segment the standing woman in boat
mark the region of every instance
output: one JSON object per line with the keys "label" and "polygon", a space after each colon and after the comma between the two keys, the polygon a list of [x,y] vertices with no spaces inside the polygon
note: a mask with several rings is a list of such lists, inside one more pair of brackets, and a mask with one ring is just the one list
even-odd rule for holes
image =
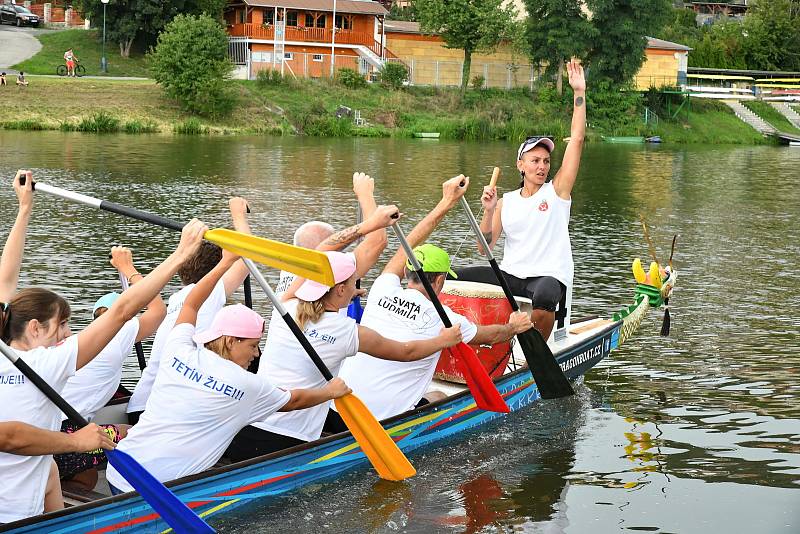
{"label": "standing woman in boat", "polygon": [[[118,448],[135,458],[145,469],[162,482],[200,472],[213,466],[219,459],[237,432],[251,422],[263,419],[275,412],[297,410],[322,404],[326,410],[328,401],[350,393],[350,389],[338,377],[313,389],[278,389],[261,374],[247,372],[248,365],[258,356],[258,346],[263,333],[264,319],[254,311],[241,304],[226,306],[217,313],[209,327],[197,333],[196,324],[202,307],[224,275],[239,260],[238,256],[223,249],[221,261],[192,288],[186,297],[164,348],[164,356],[144,411],[138,423],[130,429],[127,437],[119,443]],[[113,494],[134,490],[111,464],[105,472]]]}
{"label": "standing woman in boat", "polygon": [[[128,290],[101,316],[76,335],[72,335],[69,326],[70,306],[64,298],[45,288],[28,288],[16,293],[0,316],[0,330],[3,341],[10,345],[32,369],[57,391],[62,391],[68,379],[98,355],[124,325],[138,313],[170,280],[182,265],[199,247],[207,227],[196,219],[184,226],[178,248],[147,276]],[[51,473],[52,458],[47,456],[26,457],[0,453],[0,471],[2,478],[0,485],[0,524],[64,507],[57,476],[48,484],[48,478]],[[0,421],[16,420],[48,430],[59,430],[62,412],[6,359],[0,360]]]}
{"label": "standing woman in boat", "polygon": [[[506,236],[501,268],[513,293],[531,299],[533,307],[531,320],[545,339],[549,338],[554,324],[556,306],[572,284],[574,269],[568,228],[571,204],[571,193],[578,173],[585,135],[586,113],[585,91],[586,87],[583,67],[574,59],[567,64],[570,85],[574,93],[571,133],[560,168],[552,180],[548,181],[551,168],[551,154],[554,148],[554,142],[546,137],[529,137],[519,146],[516,164],[521,176],[520,188],[504,194],[499,200],[496,187],[486,186],[481,197],[484,213],[479,227],[492,249],[503,232]],[[469,280],[497,285],[497,280],[489,265],[464,269],[458,272],[459,280]],[[485,254],[479,243],[479,253]]]}

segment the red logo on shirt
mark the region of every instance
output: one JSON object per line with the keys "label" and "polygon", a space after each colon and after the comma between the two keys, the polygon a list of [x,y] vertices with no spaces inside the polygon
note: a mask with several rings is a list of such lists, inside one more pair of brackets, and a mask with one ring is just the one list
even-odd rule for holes
{"label": "red logo on shirt", "polygon": [[538,209],[539,211],[543,212],[547,211],[549,207],[547,201],[545,200],[541,200],[543,201],[539,204]]}

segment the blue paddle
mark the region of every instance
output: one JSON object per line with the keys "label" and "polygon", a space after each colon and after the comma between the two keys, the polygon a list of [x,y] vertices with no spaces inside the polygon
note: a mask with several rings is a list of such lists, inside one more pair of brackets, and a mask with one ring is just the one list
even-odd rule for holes
{"label": "blue paddle", "polygon": [[[216,532],[174,494],[130,456],[122,451],[116,450],[106,450],[106,455],[109,461],[140,494],[144,499],[176,532],[211,533]],[[0,340],[0,351],[50,400],[71,420],[82,427],[89,423],[7,345]]]}

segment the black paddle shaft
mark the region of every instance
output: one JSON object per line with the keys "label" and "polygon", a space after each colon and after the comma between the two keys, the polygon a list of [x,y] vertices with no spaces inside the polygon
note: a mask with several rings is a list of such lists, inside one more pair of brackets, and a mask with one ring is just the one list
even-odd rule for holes
{"label": "black paddle shaft", "polygon": [[88,421],[84,418],[70,405],[24,361],[18,357],[15,358],[6,352],[13,350],[4,343],[0,347],[4,354],[11,359],[14,364],[23,374],[29,380],[50,400],[72,421],[82,427],[88,425]]}
{"label": "black paddle shaft", "polygon": [[[58,196],[66,197],[70,199],[81,203],[88,204],[106,211],[122,215],[177,231],[182,231],[184,224],[158,215],[133,208],[109,201],[101,200],[95,198],[77,194],[58,189],[51,186],[47,186],[49,191],[54,193]],[[26,177],[21,175],[20,180],[21,185],[25,185]],[[34,182],[31,187],[36,190],[36,182]]]}
{"label": "black paddle shaft", "polygon": [[406,254],[413,267],[419,265],[419,269],[415,268],[414,271],[425,289],[439,316],[445,328],[451,328],[452,324],[441,303],[438,297],[426,276],[422,265],[417,260],[398,223],[394,223],[392,227]]}

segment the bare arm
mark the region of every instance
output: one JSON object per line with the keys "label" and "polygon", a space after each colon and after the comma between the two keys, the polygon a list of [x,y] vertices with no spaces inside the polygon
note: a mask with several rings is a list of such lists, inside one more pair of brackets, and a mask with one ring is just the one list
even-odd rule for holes
{"label": "bare arm", "polygon": [[222,258],[218,264],[199,281],[192,289],[187,296],[176,320],[175,326],[184,323],[196,324],[198,313],[203,304],[208,298],[221,278],[229,272],[232,265],[237,262],[242,263],[238,256],[226,250],[223,250]]}
{"label": "bare arm", "polygon": [[[231,213],[233,226],[236,231],[246,234],[250,234],[251,230],[246,216],[248,207],[246,200],[240,197],[234,197],[229,200],[229,205]],[[240,260],[232,266],[229,270],[222,278],[225,289],[226,296],[229,297],[237,290],[249,273],[249,272],[243,261]]]}
{"label": "bare arm", "polygon": [[[480,224],[480,229],[491,250],[494,248],[502,233],[502,221],[501,216],[503,200],[497,198],[496,188],[490,188],[490,186],[486,186],[481,200],[484,207],[484,212]],[[482,255],[487,255],[480,243],[478,243],[478,252]]]}
{"label": "bare arm", "polygon": [[75,452],[86,452],[101,448],[109,450],[114,449],[115,445],[101,428],[92,423],[74,433],[56,432],[42,429],[20,422],[0,422],[0,451],[19,455],[30,456],[56,454]]}
{"label": "bare arm", "polygon": [[341,378],[335,377],[322,388],[308,389],[296,389],[290,390],[291,398],[278,412],[285,412],[302,409],[309,408],[342,396],[352,393],[352,391],[344,382]]}
{"label": "bare arm", "polygon": [[[154,334],[158,327],[166,316],[167,310],[159,292],[147,305],[146,309],[139,318],[139,328],[135,341],[140,341]],[[111,252],[111,265],[117,269],[121,276],[125,278],[131,286],[141,281],[144,277],[137,270],[133,264],[131,249],[124,247],[112,247]]]}
{"label": "bare arm", "polygon": [[561,166],[553,181],[554,188],[559,197],[566,200],[570,199],[572,190],[577,177],[585,137],[586,121],[586,106],[585,97],[586,85],[583,68],[575,59],[566,64],[569,77],[569,82],[574,92],[573,110],[570,140],[567,145]]}
{"label": "bare arm", "polygon": [[449,328],[443,328],[439,336],[432,339],[401,342],[384,337],[372,329],[362,326],[358,327],[359,339],[359,350],[378,358],[388,360],[406,362],[415,361],[426,357],[445,348],[458,344],[461,340],[460,324]]}
{"label": "bare arm", "polygon": [[[408,243],[413,248],[424,242],[430,235],[446,214],[458,201],[464,194],[469,184],[469,178],[463,175],[459,175],[444,182],[442,198],[435,208],[419,222],[407,236]],[[384,268],[383,273],[395,274],[402,279],[404,275],[404,267],[407,257],[403,248],[401,246]]]}
{"label": "bare arm", "polygon": [[154,298],[175,274],[181,265],[198,250],[202,237],[208,228],[198,220],[193,220],[184,227],[179,245],[171,255],[139,282],[125,291],[109,310],[91,323],[78,334],[78,344],[77,369],[81,368],[92,360],[111,340],[128,320],[132,318],[150,301]]}
{"label": "bare arm", "polygon": [[[15,176],[13,185],[19,201],[19,208],[17,216],[8,236],[0,258],[0,302],[8,302],[16,292],[19,276],[28,225],[33,206],[32,173],[27,170],[18,170]],[[20,176],[26,176],[25,185],[20,185]]]}
{"label": "bare arm", "polygon": [[509,317],[508,323],[501,325],[479,325],[475,336],[470,341],[471,344],[495,344],[507,341],[517,334],[524,332],[533,326],[526,312],[513,312]]}

